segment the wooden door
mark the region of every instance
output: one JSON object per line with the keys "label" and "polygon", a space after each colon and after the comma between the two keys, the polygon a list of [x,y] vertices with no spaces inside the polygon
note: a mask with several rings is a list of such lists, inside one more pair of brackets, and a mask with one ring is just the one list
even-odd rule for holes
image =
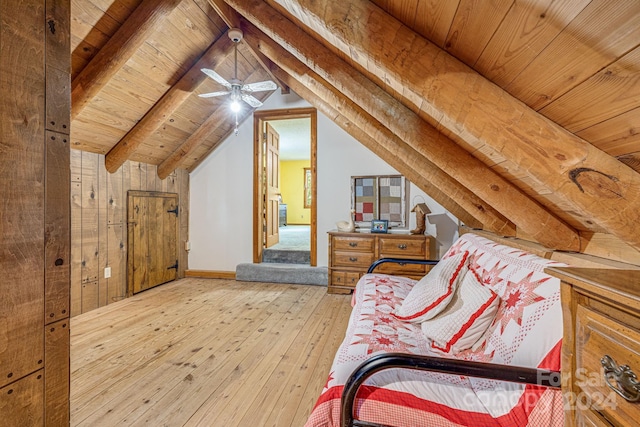
{"label": "wooden door", "polygon": [[266,232],[265,247],[273,246],[279,242],[279,198],[280,194],[279,183],[279,135],[269,123],[266,123],[266,183],[267,187],[266,192]]}
{"label": "wooden door", "polygon": [[178,230],[178,195],[174,193],[169,193],[134,191],[128,191],[128,294],[131,295],[169,281],[175,280],[178,267],[178,254],[177,250]]}

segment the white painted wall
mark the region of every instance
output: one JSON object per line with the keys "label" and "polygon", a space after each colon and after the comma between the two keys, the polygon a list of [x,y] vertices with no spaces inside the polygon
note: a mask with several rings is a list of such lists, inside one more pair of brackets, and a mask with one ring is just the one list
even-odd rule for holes
{"label": "white painted wall", "polygon": [[[235,271],[236,264],[252,262],[253,187],[253,119],[247,119],[240,127],[237,136],[231,134],[190,176],[190,240],[189,269],[196,270]],[[327,231],[334,229],[337,221],[348,219],[350,204],[350,177],[357,175],[393,174],[398,172],[362,145],[323,115],[318,112],[317,186],[318,266],[326,266],[328,262],[327,243]],[[427,232],[437,237],[439,257],[443,254],[457,237],[457,219],[415,186],[410,185],[410,204],[424,201],[432,211]],[[278,109],[310,107],[308,103],[292,92],[288,95],[272,94],[260,109]],[[410,228],[415,228],[415,216],[410,213]]]}

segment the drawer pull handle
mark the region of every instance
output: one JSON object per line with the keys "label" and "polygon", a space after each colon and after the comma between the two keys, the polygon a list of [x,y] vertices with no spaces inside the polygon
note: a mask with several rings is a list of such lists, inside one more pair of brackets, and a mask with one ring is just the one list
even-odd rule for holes
{"label": "drawer pull handle", "polygon": [[348,259],[352,262],[355,262],[359,259],[356,257],[351,257]]}
{"label": "drawer pull handle", "polygon": [[604,369],[604,377],[607,384],[613,391],[629,402],[636,402],[640,401],[640,384],[635,373],[631,369],[628,365],[618,365],[611,356],[605,355],[601,360],[601,364]]}
{"label": "drawer pull handle", "polygon": [[355,242],[350,242],[349,245],[351,247],[356,247],[359,245]]}
{"label": "drawer pull handle", "polygon": [[399,243],[398,248],[402,250],[407,249],[407,245],[405,244],[400,244]]}

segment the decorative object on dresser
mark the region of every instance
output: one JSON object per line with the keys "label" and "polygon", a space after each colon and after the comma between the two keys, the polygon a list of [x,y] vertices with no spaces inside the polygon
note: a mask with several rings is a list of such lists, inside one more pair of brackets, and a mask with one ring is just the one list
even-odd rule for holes
{"label": "decorative object on dresser", "polygon": [[371,230],[369,230],[373,233],[387,233],[388,229],[388,220],[375,220],[371,221]]}
{"label": "decorative object on dresser", "polygon": [[[335,231],[329,233],[329,274],[328,293],[351,293],[360,277],[366,273],[368,267],[379,258],[390,257],[398,257],[423,260],[430,259],[434,242],[433,236],[425,235],[361,233],[346,233]],[[389,264],[381,267],[378,272],[389,274],[397,274],[419,279],[427,273],[429,266],[415,264],[393,265]]]}
{"label": "decorative object on dresser", "polygon": [[546,272],[561,279],[561,294],[563,311],[564,333],[562,349],[562,382],[565,405],[566,426],[636,426],[640,417],[640,383],[637,376],[640,372],[640,270],[568,268],[548,268]]}
{"label": "decorative object on dresser", "polygon": [[426,203],[418,203],[412,208],[411,212],[414,212],[416,216],[416,228],[410,231],[411,234],[424,234],[426,230],[426,215],[431,213]]}
{"label": "decorative object on dresser", "polygon": [[350,213],[349,221],[340,221],[336,222],[336,226],[338,230],[338,231],[345,232],[353,232],[355,231],[355,227],[354,218],[355,210],[351,208]]}

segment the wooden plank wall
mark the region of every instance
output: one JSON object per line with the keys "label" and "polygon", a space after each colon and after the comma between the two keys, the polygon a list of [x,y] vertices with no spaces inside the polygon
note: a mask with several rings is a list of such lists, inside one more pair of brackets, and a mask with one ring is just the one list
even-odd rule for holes
{"label": "wooden plank wall", "polygon": [[0,37],[2,48],[0,59],[0,211],[0,307],[0,426],[60,426],[69,424],[70,367],[69,363],[70,269],[69,137],[70,125],[70,0],[25,0],[18,2],[0,2]]}
{"label": "wooden plank wall", "polygon": [[[127,289],[127,228],[126,219],[127,191],[132,190],[178,193],[179,203],[179,232],[178,252],[179,266],[177,277],[182,279],[187,263],[187,253],[185,246],[188,236],[189,176],[186,170],[178,169],[162,181],[157,177],[157,166],[138,162],[127,161],[113,174],[108,173],[104,166],[104,155],[71,149],[71,255],[72,259],[71,276],[71,317],[120,300],[126,297]],[[106,267],[111,267],[111,278],[105,278],[104,271]]]}

